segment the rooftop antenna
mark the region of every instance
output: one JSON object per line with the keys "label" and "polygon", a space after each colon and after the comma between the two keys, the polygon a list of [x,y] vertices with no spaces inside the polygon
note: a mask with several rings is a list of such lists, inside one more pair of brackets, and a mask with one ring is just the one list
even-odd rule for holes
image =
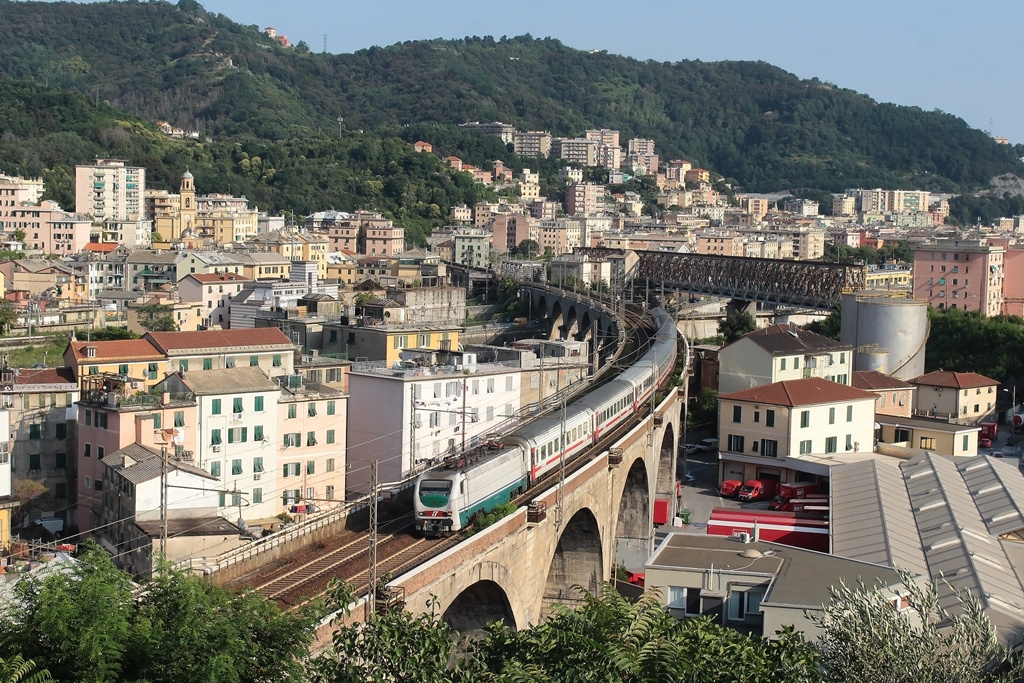
{"label": "rooftop antenna", "polygon": [[325,53],[326,55],[327,49],[327,35],[325,32],[323,35],[323,53]]}

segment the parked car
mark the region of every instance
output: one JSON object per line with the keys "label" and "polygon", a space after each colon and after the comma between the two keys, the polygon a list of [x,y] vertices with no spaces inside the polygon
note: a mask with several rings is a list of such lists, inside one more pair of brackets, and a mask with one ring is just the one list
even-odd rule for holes
{"label": "parked car", "polygon": [[44,528],[52,534],[54,538],[60,538],[64,528],[64,522],[62,519],[54,517],[44,517],[35,520],[35,524]]}
{"label": "parked car", "polygon": [[992,439],[985,437],[981,437],[979,440],[979,448],[992,448]]}
{"label": "parked car", "polygon": [[717,451],[719,446],[719,440],[716,438],[704,438],[699,443],[705,446],[705,450],[710,451]]}

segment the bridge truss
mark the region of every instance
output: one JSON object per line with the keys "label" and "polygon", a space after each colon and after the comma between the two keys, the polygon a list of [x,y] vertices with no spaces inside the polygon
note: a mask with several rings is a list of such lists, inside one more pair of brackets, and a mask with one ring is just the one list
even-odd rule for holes
{"label": "bridge truss", "polygon": [[[822,309],[830,309],[839,302],[844,291],[857,290],[866,287],[866,266],[829,264],[819,262],[638,251],[639,260],[633,277],[660,283],[677,290],[777,305],[786,305]],[[594,257],[621,254],[620,250],[585,248],[576,251]]]}

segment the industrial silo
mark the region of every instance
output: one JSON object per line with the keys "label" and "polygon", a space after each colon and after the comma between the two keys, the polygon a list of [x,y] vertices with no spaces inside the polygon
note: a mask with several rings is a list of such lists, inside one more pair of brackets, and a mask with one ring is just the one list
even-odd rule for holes
{"label": "industrial silo", "polygon": [[842,295],[841,342],[852,345],[856,350],[855,370],[874,370],[905,380],[924,374],[926,345],[929,329],[926,301],[912,298],[906,293],[861,291]]}

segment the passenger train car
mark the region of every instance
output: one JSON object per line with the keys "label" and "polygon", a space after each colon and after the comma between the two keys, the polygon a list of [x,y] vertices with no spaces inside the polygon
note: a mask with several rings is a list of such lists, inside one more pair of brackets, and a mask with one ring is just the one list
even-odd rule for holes
{"label": "passenger train car", "polygon": [[468,525],[470,517],[479,512],[485,513],[519,495],[547,473],[572,459],[643,406],[650,403],[658,385],[674,370],[678,332],[672,317],[661,309],[652,309],[656,332],[645,354],[615,379],[591,391],[564,409],[535,420],[506,436],[500,449],[476,459],[454,458],[421,474],[417,480],[414,495],[416,529],[430,535],[439,535],[460,530]]}

